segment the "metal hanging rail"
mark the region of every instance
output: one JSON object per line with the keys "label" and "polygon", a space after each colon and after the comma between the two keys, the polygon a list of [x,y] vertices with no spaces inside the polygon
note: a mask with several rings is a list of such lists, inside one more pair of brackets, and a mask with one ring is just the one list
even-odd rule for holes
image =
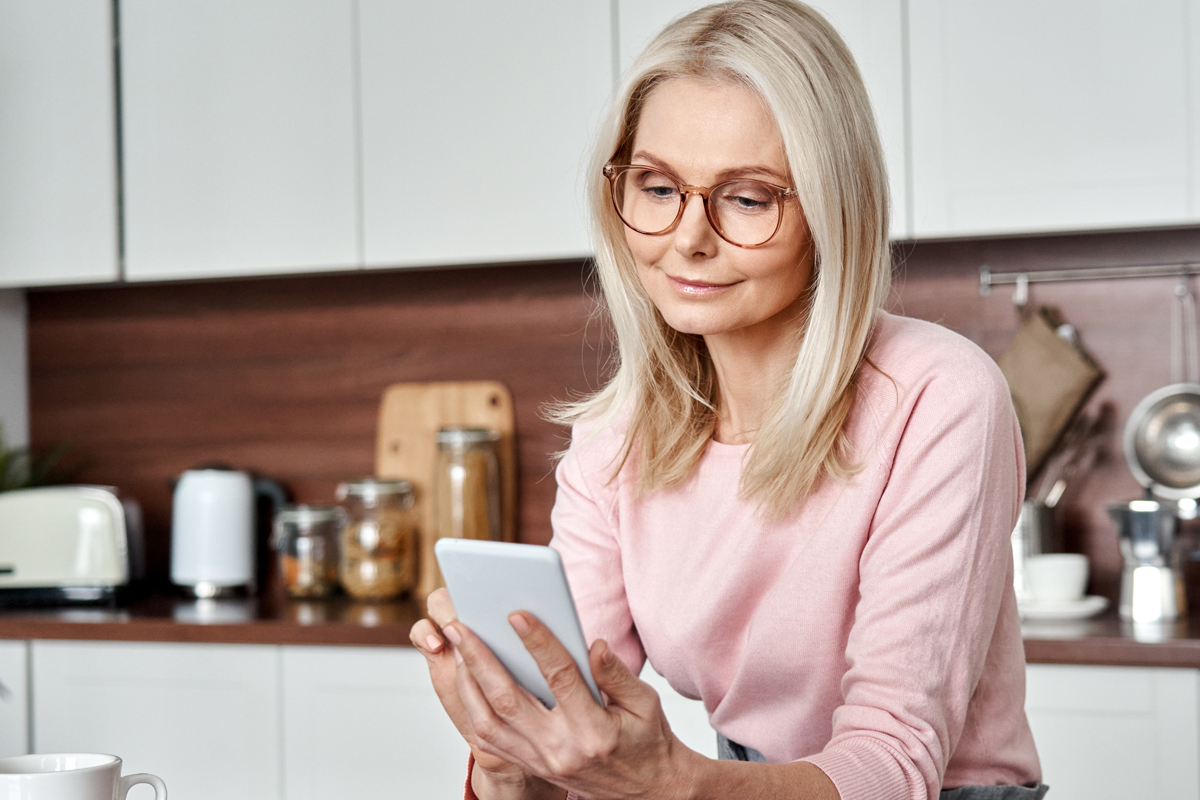
{"label": "metal hanging rail", "polygon": [[[1190,263],[1132,266],[1055,270],[1010,272],[992,272],[986,264],[980,268],[980,295],[990,296],[991,288],[996,285],[1013,284],[1017,286],[1016,295],[1026,295],[1027,286],[1032,283],[1162,277],[1184,277],[1200,274],[1200,264]],[[1014,301],[1021,305],[1025,302],[1014,295]]]}

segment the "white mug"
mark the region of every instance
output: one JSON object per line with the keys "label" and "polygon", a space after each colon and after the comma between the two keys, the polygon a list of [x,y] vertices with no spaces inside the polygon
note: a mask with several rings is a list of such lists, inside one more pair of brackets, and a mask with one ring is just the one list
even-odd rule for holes
{"label": "white mug", "polygon": [[131,786],[142,783],[154,786],[156,800],[167,800],[167,790],[162,780],[156,776],[143,773],[121,777],[121,758],[112,755],[85,753],[66,753],[62,754],[34,754],[0,759],[0,798],[7,800],[124,800]]}
{"label": "white mug", "polygon": [[1055,553],[1030,556],[1025,559],[1025,576],[1033,601],[1039,603],[1065,603],[1076,602],[1083,599],[1088,579],[1088,559],[1082,554]]}

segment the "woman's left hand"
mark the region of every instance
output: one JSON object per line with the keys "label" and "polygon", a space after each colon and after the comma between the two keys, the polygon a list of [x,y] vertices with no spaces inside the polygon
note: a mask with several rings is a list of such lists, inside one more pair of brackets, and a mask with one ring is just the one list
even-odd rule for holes
{"label": "woman's left hand", "polygon": [[458,691],[482,748],[548,781],[593,800],[626,798],[687,796],[695,760],[703,757],[687,748],[673,735],[655,691],[630,672],[603,639],[592,643],[588,662],[597,685],[608,697],[607,709],[596,703],[569,653],[541,622],[529,613],[515,612],[508,619],[545,676],[558,705],[548,710],[536,697],[517,684],[484,643],[458,620],[444,628],[461,659],[457,671]]}

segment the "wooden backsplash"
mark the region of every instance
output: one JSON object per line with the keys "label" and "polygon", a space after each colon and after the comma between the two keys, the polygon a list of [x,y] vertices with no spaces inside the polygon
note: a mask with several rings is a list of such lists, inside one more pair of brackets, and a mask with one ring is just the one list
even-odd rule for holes
{"label": "wooden backsplash", "polygon": [[[168,571],[171,478],[203,462],[223,462],[279,479],[303,502],[330,502],[337,482],[371,472],[377,408],[384,387],[394,382],[493,378],[508,384],[514,397],[519,448],[521,539],[547,542],[554,487],[551,453],[565,446],[567,434],[539,417],[541,405],[597,387],[607,355],[603,324],[596,320],[583,262],[559,262],[479,268],[346,273],[327,276],[29,291],[31,434],[36,450],[71,439],[77,480],[118,486],[145,507],[149,572],[161,583]],[[1031,302],[1055,306],[1079,329],[1084,342],[1108,374],[1091,403],[1112,402],[1118,424],[1111,434],[1107,459],[1063,500],[1068,548],[1093,557],[1093,591],[1114,595],[1120,567],[1114,528],[1103,511],[1106,503],[1135,497],[1140,492],[1123,461],[1118,433],[1139,398],[1169,381],[1170,310],[1174,279],[1034,285]],[[899,243],[893,311],[940,322],[974,340],[994,357],[1004,351],[1019,323],[1009,288],[998,288],[986,299],[978,293],[978,268],[985,263],[997,271],[1200,261],[1200,229]]]}
{"label": "wooden backsplash", "polygon": [[543,403],[594,389],[602,359],[603,325],[589,321],[594,307],[585,290],[582,262],[470,269],[341,274],[332,276],[37,291],[29,292],[31,424],[35,449],[71,439],[78,481],[116,485],[144,505],[148,573],[161,582],[168,575],[171,479],[201,463],[221,462],[281,480],[299,502],[333,502],[336,483],[373,472],[376,418],[384,387],[396,382],[477,379],[500,379],[513,392],[519,449],[520,529],[524,541],[549,541],[548,511],[555,491],[551,453],[566,447],[566,433],[538,416]]}

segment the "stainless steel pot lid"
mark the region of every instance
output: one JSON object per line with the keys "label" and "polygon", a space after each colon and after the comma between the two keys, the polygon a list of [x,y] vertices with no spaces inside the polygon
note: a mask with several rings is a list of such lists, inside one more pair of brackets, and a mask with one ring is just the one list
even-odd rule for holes
{"label": "stainless steel pot lid", "polygon": [[1175,500],[1200,497],[1200,383],[1177,383],[1162,388],[1145,397],[1135,408],[1128,419],[1124,433],[1124,449],[1128,465],[1138,482],[1160,498]]}

